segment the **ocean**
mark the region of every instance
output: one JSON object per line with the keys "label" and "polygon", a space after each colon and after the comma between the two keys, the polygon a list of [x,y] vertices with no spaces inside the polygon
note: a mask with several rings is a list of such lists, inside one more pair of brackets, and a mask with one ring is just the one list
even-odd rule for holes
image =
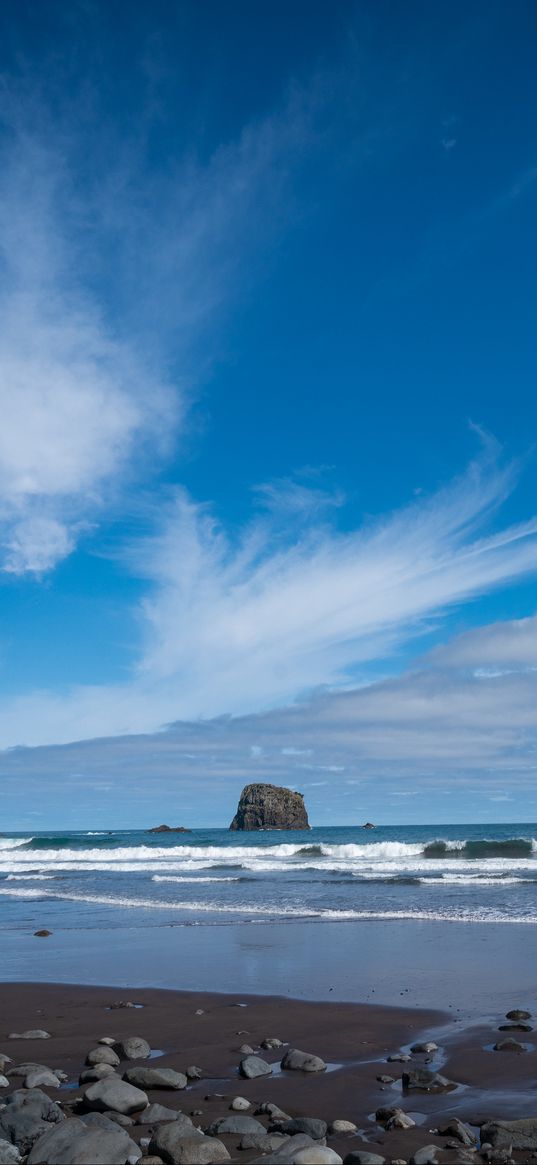
{"label": "ocean", "polygon": [[152,834],[145,831],[12,833],[0,836],[0,917],[4,931],[39,929],[113,930],[136,927],[243,925],[307,922],[412,921],[513,924],[537,924],[537,825],[380,826],[373,831],[355,827],[314,828],[307,832],[232,833],[227,830],[196,830],[183,834]]}

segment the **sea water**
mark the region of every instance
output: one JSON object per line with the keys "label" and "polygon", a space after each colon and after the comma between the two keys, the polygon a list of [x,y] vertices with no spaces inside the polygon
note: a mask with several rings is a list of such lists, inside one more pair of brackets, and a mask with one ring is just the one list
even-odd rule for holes
{"label": "sea water", "polygon": [[537,921],[537,825],[381,826],[371,831],[359,827],[313,828],[309,831],[237,833],[226,830],[194,830],[188,833],[153,834],[146,831],[13,833],[0,836],[0,919],[5,929],[105,929],[198,925],[294,923],[298,920],[349,923],[386,920],[534,925]]}

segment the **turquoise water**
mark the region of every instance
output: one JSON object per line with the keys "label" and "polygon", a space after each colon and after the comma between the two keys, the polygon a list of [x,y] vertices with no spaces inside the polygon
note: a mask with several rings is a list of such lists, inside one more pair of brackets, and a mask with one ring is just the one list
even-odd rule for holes
{"label": "turquoise water", "polygon": [[0,920],[7,930],[50,929],[118,929],[139,926],[261,924],[303,921],[353,923],[363,920],[433,921],[536,924],[537,913],[537,825],[383,826],[371,831],[357,827],[315,828],[307,832],[231,833],[227,830],[197,830],[183,834],[151,834],[143,831],[7,834],[0,837]]}

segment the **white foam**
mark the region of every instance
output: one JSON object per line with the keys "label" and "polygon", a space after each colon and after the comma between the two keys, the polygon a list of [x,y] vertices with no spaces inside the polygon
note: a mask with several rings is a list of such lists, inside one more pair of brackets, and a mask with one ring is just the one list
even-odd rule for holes
{"label": "white foam", "polygon": [[213,877],[209,876],[181,876],[159,875],[153,875],[152,882],[162,882],[183,884],[184,883],[200,883],[231,882],[240,881],[240,877],[236,876]]}
{"label": "white foam", "polygon": [[0,886],[0,894],[12,897],[37,900],[53,899],[74,901],[91,905],[159,910],[177,910],[202,914],[251,916],[255,915],[267,918],[289,918],[325,921],[394,921],[490,923],[537,925],[537,916],[521,916],[481,907],[473,910],[464,908],[430,911],[417,909],[403,910],[377,910],[299,909],[278,905],[256,906],[243,903],[229,904],[197,902],[172,903],[151,899],[137,899],[107,895],[80,894],[65,892],[42,891],[27,889],[8,889]]}
{"label": "white foam", "polygon": [[10,881],[14,880],[21,881],[21,880],[28,881],[32,880],[36,881],[45,880],[50,881],[53,876],[52,874],[16,874],[12,873],[7,875],[6,881]]}
{"label": "white foam", "polygon": [[0,850],[10,850],[27,845],[35,838],[24,838],[20,839],[10,838],[2,838],[0,841]]}

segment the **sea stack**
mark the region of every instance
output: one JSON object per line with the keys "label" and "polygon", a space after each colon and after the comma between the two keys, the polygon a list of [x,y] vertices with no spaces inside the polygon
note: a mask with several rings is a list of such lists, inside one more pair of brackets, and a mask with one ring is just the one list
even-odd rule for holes
{"label": "sea stack", "polygon": [[239,801],[237,811],[230,826],[230,830],[239,831],[272,830],[305,830],[310,828],[307,813],[302,794],[289,789],[268,784],[250,784],[243,789]]}

